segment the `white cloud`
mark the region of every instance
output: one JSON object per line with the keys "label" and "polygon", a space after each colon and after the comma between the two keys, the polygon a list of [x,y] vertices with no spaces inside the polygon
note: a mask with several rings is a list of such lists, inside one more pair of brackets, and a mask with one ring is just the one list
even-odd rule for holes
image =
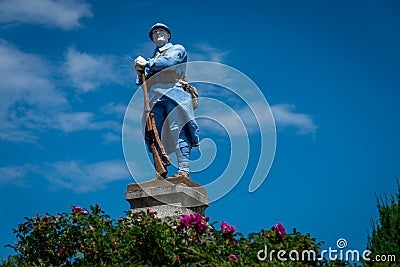
{"label": "white cloud", "polygon": [[62,113],[58,114],[56,122],[58,122],[57,123],[56,127],[66,132],[72,132],[87,128],[92,123],[94,114],[87,112],[77,112],[75,113]]}
{"label": "white cloud", "polygon": [[[237,136],[250,135],[259,131],[260,127],[267,130],[273,128],[272,116],[266,112],[268,112],[266,104],[262,102],[256,102],[248,103],[253,109],[253,111],[247,106],[238,103],[232,104],[223,103],[218,100],[209,100],[205,98],[200,98],[200,100],[204,106],[208,106],[195,114],[209,119],[202,122],[201,131],[206,130],[225,135],[226,130],[228,135]],[[258,121],[254,114],[258,114]]]}
{"label": "white cloud", "polygon": [[107,144],[115,142],[120,142],[121,140],[121,134],[114,133],[108,132],[110,133],[107,133],[102,136],[104,140],[104,143]]}
{"label": "white cloud", "polygon": [[[115,132],[120,131],[121,127],[120,123],[115,121],[97,121],[93,112],[78,112],[72,111],[65,92],[59,90],[53,77],[57,76],[57,66],[53,66],[43,58],[37,55],[25,53],[6,41],[0,39],[0,140],[16,142],[36,142],[38,138],[37,134],[41,131],[48,129],[58,129],[65,132],[71,132],[83,130],[96,130],[107,129]],[[121,110],[121,106],[117,105],[111,106],[110,104],[107,111],[115,110],[113,111]],[[110,64],[108,67],[98,69],[101,71],[112,72]],[[107,79],[101,74],[97,78],[102,82]],[[95,74],[91,78],[95,79]]]}
{"label": "white cloud", "polygon": [[[277,104],[275,105],[271,105],[270,108],[272,112],[274,121],[277,128],[282,130],[286,128],[291,127],[295,128],[299,134],[315,134],[317,127],[310,115],[304,113],[300,113],[296,112],[295,105],[291,104]],[[254,102],[249,105],[253,107],[253,111],[247,108],[239,109],[239,114],[245,123],[247,130],[251,133],[255,131],[259,127],[263,127],[267,126],[272,127],[271,117],[267,115],[269,111],[263,102]],[[254,117],[253,112],[258,115],[259,120],[258,124]]]}
{"label": "white cloud", "polygon": [[104,55],[99,56],[91,55],[77,51],[73,48],[69,48],[66,54],[66,56],[64,68],[67,75],[73,86],[77,88],[84,93],[95,90],[100,86],[114,83],[120,84],[125,80],[118,72],[117,64],[118,59],[114,56]]}
{"label": "white cloud", "polygon": [[[220,126],[217,126],[213,121],[217,122],[221,125],[228,131],[230,135],[235,135],[252,134],[258,131],[262,126],[264,130],[273,129],[273,118],[277,127],[282,130],[289,127],[294,127],[299,134],[307,134],[316,132],[317,127],[309,115],[295,112],[295,106],[288,104],[279,104],[270,106],[273,116],[268,115],[270,114],[268,108],[264,102],[260,101],[257,102],[247,103],[254,110],[252,110],[242,105],[236,105],[230,106],[230,109],[223,105],[208,104],[207,109],[203,109],[196,114],[210,119],[202,122],[202,130],[209,130],[221,134],[225,133]],[[244,126],[247,133],[242,130]],[[258,122],[255,116],[256,113],[258,120]]]}
{"label": "white cloud", "polygon": [[22,100],[27,104],[44,106],[49,107],[63,105],[67,103],[64,94],[57,90],[50,79],[51,74],[49,71],[48,63],[39,56],[32,54],[28,54],[21,51],[11,44],[4,40],[0,39],[0,94],[4,95],[0,100],[3,108],[6,106],[5,103],[15,102],[17,100]]}
{"label": "white cloud", "polygon": [[87,17],[87,18],[91,18],[92,14],[90,5],[82,1],[76,0],[65,0],[61,1],[49,0],[2,0],[0,3],[0,22],[5,23],[10,23],[14,22],[21,23],[38,24],[50,27],[62,28],[63,29],[68,30],[81,27],[80,19]]}
{"label": "white cloud", "polygon": [[32,126],[36,128],[43,124],[51,116],[50,114],[54,109],[61,110],[68,107],[68,103],[64,93],[59,91],[52,82],[49,64],[39,56],[25,53],[19,50],[14,46],[4,40],[0,40],[0,139],[12,141],[17,141],[34,142],[36,136],[29,130]]}
{"label": "white cloud", "polygon": [[211,46],[211,45],[204,43],[200,43],[202,44],[197,44],[192,47],[194,47],[193,51],[189,51],[189,60],[192,61],[208,61],[219,62],[219,63],[223,62],[228,55],[231,51],[230,50],[224,51],[218,49]]}
{"label": "white cloud", "polygon": [[274,117],[276,123],[278,127],[284,128],[289,127],[294,127],[298,129],[298,133],[302,134],[315,133],[318,126],[314,123],[312,119],[309,115],[302,113],[295,113],[295,105],[287,104],[278,104],[271,107]]}
{"label": "white cloud", "polygon": [[26,165],[16,166],[9,166],[0,168],[0,180],[1,184],[11,183],[20,186],[26,186],[27,184],[27,180],[26,182],[25,177],[28,173],[35,172],[38,170],[37,166],[29,164],[24,164]]}
{"label": "white cloud", "polygon": [[117,104],[113,102],[109,102],[111,103],[108,103],[99,110],[106,114],[114,114],[118,116],[119,117],[123,117],[127,108],[128,107],[124,104],[120,103]]}
{"label": "white cloud", "polygon": [[114,121],[104,121],[98,122],[94,120],[94,114],[89,112],[74,112],[70,113],[61,113],[57,114],[52,122],[52,125],[48,125],[54,128],[59,129],[65,132],[73,132],[83,130],[89,130],[112,129],[117,131],[121,128],[120,124]]}
{"label": "white cloud", "polygon": [[111,161],[106,161],[89,164],[79,161],[56,162],[48,165],[48,170],[43,175],[52,183],[62,188],[69,189],[78,192],[83,192],[96,191],[105,188],[105,184],[115,181],[125,179],[129,179],[130,175],[124,161],[122,160],[109,160]]}
{"label": "white cloud", "polygon": [[81,161],[76,161],[56,162],[50,163],[45,166],[41,166],[30,164],[26,164],[18,166],[13,166],[15,165],[0,168],[0,184],[14,184],[18,186],[25,186],[29,185],[29,181],[25,178],[29,175],[33,173],[44,177],[54,186],[72,190],[76,192],[83,192],[96,191],[105,187],[106,184],[115,181],[125,179],[129,179],[130,175],[125,163],[123,160],[110,160],[87,164]]}

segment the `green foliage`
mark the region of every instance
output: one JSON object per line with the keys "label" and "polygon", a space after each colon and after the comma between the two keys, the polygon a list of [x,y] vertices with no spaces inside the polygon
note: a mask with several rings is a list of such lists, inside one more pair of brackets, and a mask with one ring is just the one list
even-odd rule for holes
{"label": "green foliage", "polygon": [[[395,198],[394,194],[385,195],[385,197],[376,197],[377,201],[377,206],[379,214],[379,221],[372,221],[372,234],[368,236],[368,243],[367,248],[373,252],[370,258],[374,259],[376,256],[389,255],[394,255],[397,262],[400,258],[400,183],[397,178],[398,191]],[[381,266],[386,266],[383,262]],[[376,261],[373,265],[376,266]]]}
{"label": "green foliage", "polygon": [[292,233],[287,234],[285,229],[280,223],[267,230],[262,230],[258,233],[251,233],[246,237],[232,226],[222,221],[217,230],[215,222],[210,224],[207,217],[203,217],[198,214],[184,215],[179,219],[171,220],[164,222],[157,218],[155,214],[149,210],[137,213],[127,212],[126,217],[113,220],[97,205],[87,210],[75,206],[70,213],[38,215],[32,218],[25,218],[26,221],[13,230],[17,240],[14,245],[6,245],[14,250],[16,254],[3,261],[1,266],[342,266],[344,262],[335,262],[304,260],[282,262],[277,259],[276,255],[264,261],[260,261],[260,252],[276,250],[284,250],[288,252],[294,249],[300,253],[305,250],[312,251],[318,256],[322,242],[318,242],[308,234],[299,233],[294,229]]}

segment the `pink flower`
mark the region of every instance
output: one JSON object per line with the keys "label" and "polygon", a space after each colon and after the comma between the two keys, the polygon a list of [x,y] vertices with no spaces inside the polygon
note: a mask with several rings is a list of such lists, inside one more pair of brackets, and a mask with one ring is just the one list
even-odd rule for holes
{"label": "pink flower", "polygon": [[196,213],[193,214],[189,217],[191,217],[191,221],[192,225],[200,224],[203,220],[202,216],[200,214]]}
{"label": "pink flower", "polygon": [[191,224],[191,219],[189,215],[183,215],[180,219],[181,224],[186,227],[189,227]]}
{"label": "pink flower", "polygon": [[220,225],[221,226],[221,230],[223,233],[224,234],[234,234],[232,233],[236,232],[236,230],[234,226],[233,225],[231,226],[225,222],[223,220]]}
{"label": "pink flower", "polygon": [[286,232],[284,226],[280,223],[276,224],[276,225],[272,227],[272,230],[276,232],[276,236],[280,238],[281,238],[286,235]]}
{"label": "pink flower", "polygon": [[207,223],[205,222],[201,222],[203,223],[199,224],[196,230],[196,231],[200,236],[203,232],[204,234],[207,230]]}
{"label": "pink flower", "polygon": [[81,213],[85,215],[88,215],[89,214],[87,210],[82,210]]}
{"label": "pink flower", "polygon": [[88,228],[89,228],[89,231],[93,232],[94,230],[94,229],[90,224]]}
{"label": "pink flower", "polygon": [[183,215],[180,219],[180,223],[181,223],[180,227],[182,228],[186,228],[192,226],[193,226],[196,231],[197,235],[200,235],[207,231],[207,222],[200,214],[196,213],[195,213],[191,215]]}
{"label": "pink flower", "polygon": [[232,255],[229,255],[228,259],[234,261],[235,261],[239,258],[234,254],[230,254]]}
{"label": "pink flower", "polygon": [[124,219],[121,215],[118,220],[119,222],[123,222],[124,220]]}
{"label": "pink flower", "polygon": [[78,206],[74,206],[72,209],[72,212],[76,213],[80,213],[82,210],[82,208]]}

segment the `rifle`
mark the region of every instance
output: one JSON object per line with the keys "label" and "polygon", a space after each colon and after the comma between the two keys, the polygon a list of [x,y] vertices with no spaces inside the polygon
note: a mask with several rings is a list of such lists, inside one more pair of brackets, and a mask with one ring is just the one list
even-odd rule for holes
{"label": "rifle", "polygon": [[[170,165],[170,157],[166,153],[163,145],[159,136],[154,117],[154,115],[151,111],[148,96],[148,91],[147,87],[145,74],[141,72],[141,78],[143,82],[142,86],[144,95],[144,104],[146,119],[146,129],[148,133],[148,137],[147,139],[153,158],[154,165],[156,173],[156,177],[165,177],[167,173],[166,166]],[[161,153],[161,157],[160,155],[159,151]]]}

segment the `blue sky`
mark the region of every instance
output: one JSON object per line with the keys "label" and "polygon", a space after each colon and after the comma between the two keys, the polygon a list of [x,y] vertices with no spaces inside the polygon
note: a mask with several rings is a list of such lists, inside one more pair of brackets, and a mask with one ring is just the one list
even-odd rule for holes
{"label": "blue sky", "polygon": [[[280,222],[287,228],[308,233],[334,248],[338,238],[346,238],[351,249],[365,249],[371,219],[377,216],[375,195],[396,191],[395,178],[400,174],[399,153],[400,49],[400,7],[398,1],[265,1],[237,4],[226,1],[206,1],[189,3],[185,1],[97,1],[5,0],[0,3],[0,151],[1,245],[13,242],[12,228],[23,221],[24,216],[33,216],[39,213],[68,211],[71,205],[87,206],[98,203],[115,218],[130,208],[124,198],[126,186],[133,181],[125,163],[121,139],[125,111],[136,90],[131,60],[138,55],[150,55],[153,47],[146,32],[156,22],[165,22],[172,30],[172,42],[184,44],[190,61],[205,60],[226,64],[244,73],[260,88],[271,108],[276,124],[276,149],[275,158],[267,178],[255,192],[249,193],[248,189],[260,148],[258,135],[248,137],[251,147],[250,162],[239,182],[227,195],[211,204],[206,212],[213,221],[228,221],[244,233],[255,232]],[[219,149],[215,162],[208,168],[193,175],[192,179],[200,184],[210,181],[226,168],[229,146],[226,136],[205,123],[200,123],[202,138],[210,138]],[[12,250],[0,248],[1,256],[6,257]]]}

